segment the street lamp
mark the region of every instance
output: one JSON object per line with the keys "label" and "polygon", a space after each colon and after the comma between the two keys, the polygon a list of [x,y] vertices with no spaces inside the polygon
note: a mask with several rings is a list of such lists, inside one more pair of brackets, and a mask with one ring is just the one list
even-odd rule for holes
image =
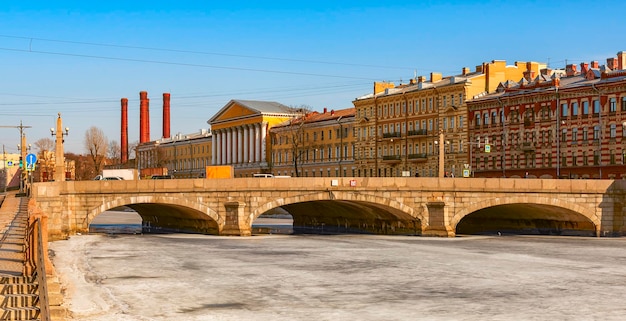
{"label": "street lamp", "polygon": [[22,172],[21,178],[20,181],[20,193],[24,193],[29,173],[28,173],[26,161],[26,154],[31,150],[32,146],[31,144],[26,145],[26,136],[22,134],[22,144],[17,144],[17,147],[20,152],[21,157],[20,158],[20,164]]}
{"label": "street lamp", "polygon": [[51,135],[56,137],[55,144],[55,166],[54,181],[65,181],[64,151],[63,148],[64,139],[63,137],[69,135],[69,127],[65,127],[65,131],[63,131],[62,121],[61,117],[61,113],[59,111],[58,116],[56,123],[56,133],[54,128],[50,128]]}

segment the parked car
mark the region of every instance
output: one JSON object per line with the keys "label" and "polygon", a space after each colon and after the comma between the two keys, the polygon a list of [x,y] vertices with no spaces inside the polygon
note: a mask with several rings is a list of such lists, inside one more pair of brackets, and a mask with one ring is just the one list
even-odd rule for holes
{"label": "parked car", "polygon": [[123,180],[123,178],[118,176],[115,176],[105,177],[101,175],[97,175],[94,179],[95,180]]}

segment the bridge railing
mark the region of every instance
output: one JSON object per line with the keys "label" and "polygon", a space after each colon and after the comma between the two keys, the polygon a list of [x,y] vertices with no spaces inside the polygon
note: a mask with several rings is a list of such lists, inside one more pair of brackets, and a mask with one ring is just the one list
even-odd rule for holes
{"label": "bridge railing", "polygon": [[43,242],[42,226],[41,219],[34,217],[30,223],[26,231],[26,243],[24,272],[24,276],[29,277],[37,282],[40,314],[40,320],[45,321],[49,321],[50,319],[49,303],[45,265],[45,256]]}

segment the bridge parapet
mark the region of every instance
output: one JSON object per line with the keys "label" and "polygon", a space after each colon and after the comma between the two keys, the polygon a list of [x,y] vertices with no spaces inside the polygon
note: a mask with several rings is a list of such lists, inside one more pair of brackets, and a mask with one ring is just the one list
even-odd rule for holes
{"label": "bridge parapet", "polygon": [[[215,230],[220,235],[249,235],[252,222],[266,210],[295,203],[322,201],[337,201],[365,204],[371,208],[384,208],[395,216],[420,221],[424,235],[454,236],[457,225],[464,217],[484,208],[515,204],[533,204],[558,208],[583,216],[596,226],[598,234],[624,235],[624,212],[626,181],[595,180],[506,179],[484,178],[421,178],[405,177],[375,178],[371,177],[351,178],[318,178],[254,178],[111,181],[78,181],[38,183],[34,184],[32,196],[40,209],[49,216],[51,238],[63,238],[78,232],[85,232],[94,216],[116,206],[139,204],[157,204],[178,215],[168,221],[186,220],[185,226],[197,226],[199,231]],[[140,213],[145,220],[163,221],[164,216],[146,214],[149,207],[142,205],[145,213]]]}

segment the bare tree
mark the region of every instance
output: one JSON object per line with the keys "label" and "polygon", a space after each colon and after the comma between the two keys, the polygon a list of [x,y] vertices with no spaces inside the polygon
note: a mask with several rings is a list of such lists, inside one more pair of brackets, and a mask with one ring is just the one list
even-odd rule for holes
{"label": "bare tree", "polygon": [[290,120],[287,129],[286,137],[291,145],[291,150],[294,169],[296,177],[300,177],[300,169],[305,153],[307,152],[304,140],[304,125],[306,124],[307,116],[311,112],[311,107],[307,105],[301,105],[299,106],[290,106],[291,111],[299,115],[299,117]]}
{"label": "bare tree", "polygon": [[118,142],[114,140],[109,143],[109,144],[107,157],[113,161],[113,163],[118,164],[121,162],[121,148]]}
{"label": "bare tree", "polygon": [[88,153],[88,157],[89,157],[93,164],[93,168],[95,173],[100,173],[104,165],[105,160],[108,147],[108,140],[103,131],[95,126],[92,126],[86,131],[85,136],[85,147]]}
{"label": "bare tree", "polygon": [[36,169],[34,174],[37,181],[46,181],[52,178],[52,170],[54,166],[52,163],[53,149],[55,144],[53,140],[49,138],[42,138],[34,142],[35,147],[38,149],[38,163],[39,165]]}

